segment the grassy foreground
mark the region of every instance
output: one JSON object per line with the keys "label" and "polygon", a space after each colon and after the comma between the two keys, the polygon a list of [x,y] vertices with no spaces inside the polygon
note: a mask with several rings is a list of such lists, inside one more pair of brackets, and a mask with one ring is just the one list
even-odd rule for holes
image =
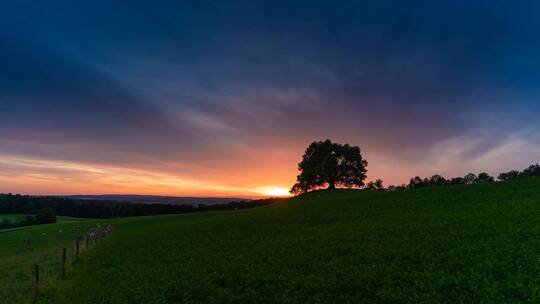
{"label": "grassy foreground", "polygon": [[[62,247],[67,247],[72,254],[76,238],[84,233],[87,228],[95,226],[97,221],[78,219],[79,218],[58,217],[58,224],[36,225],[0,230],[0,303],[4,304],[19,303],[28,303],[32,294],[32,269],[35,264],[47,262],[48,267],[43,269],[44,279],[48,279],[49,274],[58,273],[53,267],[57,267]],[[20,215],[9,215],[10,218],[25,217]],[[25,240],[32,240],[27,244]]]}
{"label": "grassy foreground", "polygon": [[51,281],[44,289],[39,303],[255,303],[268,302],[291,303],[382,302],[537,302],[540,271],[540,179],[514,182],[465,186],[452,186],[385,193],[358,191],[341,191],[312,193],[283,204],[235,212],[206,213],[116,220],[115,231],[111,237],[89,252],[81,262],[69,269],[68,279]]}
{"label": "grassy foreground", "polygon": [[[0,221],[5,220],[11,221],[12,222],[16,222],[25,220],[27,215],[25,214],[0,214]],[[87,219],[64,216],[57,216],[57,222],[63,222],[80,221],[85,220]],[[4,230],[0,229],[0,232]]]}
{"label": "grassy foreground", "polygon": [[0,214],[0,221],[7,220],[7,221],[16,222],[21,221],[25,219],[26,215],[22,214]]}

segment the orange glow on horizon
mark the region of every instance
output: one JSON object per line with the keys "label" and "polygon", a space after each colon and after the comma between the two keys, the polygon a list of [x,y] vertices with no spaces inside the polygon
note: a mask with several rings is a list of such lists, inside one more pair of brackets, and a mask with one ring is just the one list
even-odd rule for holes
{"label": "orange glow on horizon", "polygon": [[[240,160],[227,158],[217,163],[200,161],[202,162],[183,163],[141,162],[141,164],[111,164],[80,161],[39,158],[0,153],[0,188],[0,192],[38,195],[105,194],[130,194],[153,195],[207,197],[255,198],[272,197],[290,197],[289,190],[294,183],[297,175],[297,163],[302,153],[300,148],[292,151],[278,150],[261,162],[264,155],[249,151],[235,151],[246,156]],[[404,164],[376,155],[366,155],[370,162],[368,180],[386,176],[391,178],[383,180],[386,186],[407,181],[411,175],[426,175],[435,169],[428,169],[421,173],[411,166],[403,170],[395,170]]]}
{"label": "orange glow on horizon", "polygon": [[[206,175],[202,176],[192,175],[187,176],[168,172],[141,168],[139,169],[93,164],[41,159],[34,159],[0,154],[0,166],[12,167],[15,171],[10,174],[0,174],[0,193],[13,193],[37,195],[102,194],[126,194],[215,197],[257,198],[275,196],[288,196],[288,184],[293,182],[295,171],[288,177],[283,178],[283,173],[278,170],[264,170],[265,174],[260,175],[263,170],[251,170],[244,172],[238,172],[230,178]],[[251,177],[256,172],[256,178]]]}
{"label": "orange glow on horizon", "polygon": [[268,196],[281,197],[288,196],[290,195],[289,190],[288,188],[282,187],[261,187],[260,191],[261,193],[262,194]]}

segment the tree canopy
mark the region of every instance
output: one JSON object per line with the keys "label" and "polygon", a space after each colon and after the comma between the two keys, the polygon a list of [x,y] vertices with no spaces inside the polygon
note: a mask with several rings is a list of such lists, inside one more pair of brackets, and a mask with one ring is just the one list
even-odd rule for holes
{"label": "tree canopy", "polygon": [[334,143],[328,139],[324,141],[314,142],[308,146],[302,160],[298,166],[300,173],[297,177],[297,183],[291,188],[291,193],[298,194],[321,188],[335,189],[337,187],[362,187],[366,178],[367,168],[367,161],[362,158],[360,147],[347,144]]}
{"label": "tree canopy", "polygon": [[376,179],[375,181],[371,181],[367,183],[366,188],[368,190],[375,191],[386,190],[384,189],[383,180],[381,179]]}
{"label": "tree canopy", "polygon": [[39,210],[35,218],[36,222],[40,224],[56,223],[57,220],[55,211],[52,208],[48,207]]}
{"label": "tree canopy", "polygon": [[479,174],[476,180],[478,182],[494,182],[495,179],[487,173],[485,172],[483,172]]}

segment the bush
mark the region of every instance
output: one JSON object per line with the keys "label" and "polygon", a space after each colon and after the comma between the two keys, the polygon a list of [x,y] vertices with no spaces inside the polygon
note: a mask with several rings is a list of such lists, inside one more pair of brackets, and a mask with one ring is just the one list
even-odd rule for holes
{"label": "bush", "polygon": [[40,224],[56,223],[57,220],[56,215],[53,209],[49,207],[48,208],[44,208],[39,210],[35,218],[36,222]]}

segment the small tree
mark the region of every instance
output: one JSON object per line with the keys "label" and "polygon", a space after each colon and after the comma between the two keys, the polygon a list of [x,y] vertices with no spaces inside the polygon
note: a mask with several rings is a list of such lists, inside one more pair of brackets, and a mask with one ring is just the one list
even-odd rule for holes
{"label": "small tree", "polygon": [[449,184],[454,185],[455,185],[465,184],[465,179],[462,177],[454,177],[456,178],[452,178],[449,182]]}
{"label": "small tree", "polygon": [[488,173],[484,172],[483,172],[479,174],[476,181],[479,182],[492,182],[494,181],[494,177],[490,176]]}
{"label": "small tree", "polygon": [[540,165],[538,164],[534,164],[536,165],[532,165],[525,169],[521,172],[520,176],[525,177],[540,177]]}
{"label": "small tree", "polygon": [[49,207],[47,207],[39,210],[35,218],[37,223],[42,224],[55,223],[57,220],[56,215],[53,209]]}
{"label": "small tree", "polygon": [[380,179],[376,179],[378,180],[368,182],[366,186],[367,191],[368,190],[375,191],[380,190],[384,190],[383,181]]}
{"label": "small tree", "polygon": [[434,186],[439,186],[444,185],[448,182],[447,181],[443,176],[436,174],[437,175],[433,175],[429,180],[429,185]]}
{"label": "small tree", "polygon": [[472,184],[476,182],[477,181],[477,177],[476,174],[470,173],[465,176],[464,177],[465,184]]}
{"label": "small tree", "polygon": [[308,146],[302,160],[298,166],[300,173],[297,177],[297,183],[291,188],[291,193],[296,194],[305,193],[312,190],[326,187],[333,190],[337,187],[363,187],[366,176],[367,161],[362,158],[360,148],[356,146],[351,146],[347,144],[343,145],[333,142],[328,139],[324,141],[314,142]]}
{"label": "small tree", "polygon": [[416,188],[427,187],[428,185],[426,182],[426,180],[421,178],[422,177],[417,176],[415,177],[410,179],[410,181],[408,187],[411,188]]}
{"label": "small tree", "polygon": [[521,172],[514,170],[504,173],[501,173],[498,177],[499,180],[503,181],[507,181],[519,178]]}

